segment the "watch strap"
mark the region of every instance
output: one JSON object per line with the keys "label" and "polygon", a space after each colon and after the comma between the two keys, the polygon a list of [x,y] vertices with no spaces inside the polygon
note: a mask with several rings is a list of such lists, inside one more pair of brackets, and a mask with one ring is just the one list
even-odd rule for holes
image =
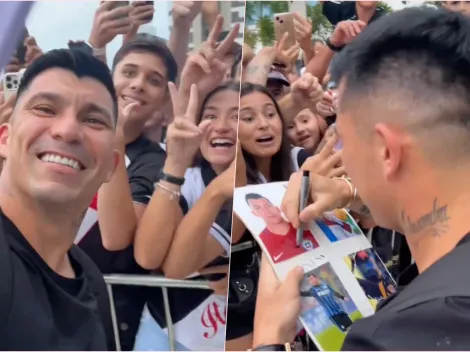
{"label": "watch strap", "polygon": [[177,177],[166,173],[162,170],[161,169],[159,176],[159,181],[164,181],[174,185],[181,186],[184,184],[185,180],[184,178]]}
{"label": "watch strap", "polygon": [[285,343],[287,344],[280,344],[266,345],[262,345],[258,346],[251,351],[291,351],[291,348],[289,343]]}
{"label": "watch strap", "polygon": [[344,44],[343,46],[339,46],[339,47],[332,44],[329,38],[325,41],[325,43],[332,51],[336,52],[340,52],[344,47]]}
{"label": "watch strap", "polygon": [[92,49],[93,53],[93,56],[101,56],[106,54],[106,47],[100,48],[96,48],[92,46],[89,42],[84,42]]}

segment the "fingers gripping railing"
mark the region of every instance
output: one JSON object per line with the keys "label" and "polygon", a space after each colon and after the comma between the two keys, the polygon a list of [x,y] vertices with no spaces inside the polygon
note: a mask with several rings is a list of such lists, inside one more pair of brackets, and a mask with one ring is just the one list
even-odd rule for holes
{"label": "fingers gripping railing", "polygon": [[167,324],[169,341],[171,351],[175,351],[175,346],[174,329],[171,316],[168,292],[168,288],[208,289],[210,289],[207,281],[200,281],[178,280],[168,279],[161,276],[132,275],[120,274],[112,274],[110,275],[105,275],[104,277],[107,287],[110,301],[112,322],[116,346],[117,351],[121,351],[118,323],[113,296],[113,285],[139,286],[154,287],[161,287],[163,295],[163,300],[165,312],[166,326]]}

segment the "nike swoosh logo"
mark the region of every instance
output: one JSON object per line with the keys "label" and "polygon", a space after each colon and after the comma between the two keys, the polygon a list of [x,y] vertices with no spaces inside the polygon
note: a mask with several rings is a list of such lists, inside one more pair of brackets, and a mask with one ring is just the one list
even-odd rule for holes
{"label": "nike swoosh logo", "polygon": [[276,261],[284,254],[282,253],[278,255],[273,257],[274,261]]}

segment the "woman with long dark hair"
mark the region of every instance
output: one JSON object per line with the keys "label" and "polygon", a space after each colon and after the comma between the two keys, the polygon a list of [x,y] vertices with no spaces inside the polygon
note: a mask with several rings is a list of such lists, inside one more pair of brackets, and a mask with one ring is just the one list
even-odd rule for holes
{"label": "woman with long dark hair", "polygon": [[[158,214],[144,214],[136,234],[135,245],[136,260],[147,269],[152,270],[161,269],[167,278],[216,281],[224,280],[228,271],[231,236],[231,228],[233,185],[235,171],[234,164],[236,152],[238,116],[239,83],[228,82],[218,87],[207,95],[201,105],[200,111],[191,130],[198,125],[201,133],[197,155],[193,159],[193,166],[188,168],[184,174],[184,182],[179,193],[179,203],[172,208],[168,207]],[[172,288],[169,292],[170,307],[173,323],[177,350],[223,350],[225,341],[225,314],[226,292],[194,289],[184,289]],[[167,330],[162,297],[154,295],[147,302],[135,346],[135,350],[169,350]],[[155,220],[156,215],[175,219],[172,229],[155,228]],[[167,147],[169,154],[173,146],[172,139],[176,138],[170,126],[167,141]],[[176,124],[182,123],[179,119],[175,119]],[[184,133],[177,138],[184,138]]]}
{"label": "woman with long dark hair", "polygon": [[[243,83],[240,92],[240,104],[238,138],[242,148],[247,172],[247,180],[249,184],[288,181],[292,173],[298,170],[311,155],[302,148],[292,147],[288,138],[283,116],[276,100],[264,86],[251,83]],[[230,284],[226,350],[243,350],[251,347],[254,315],[256,299],[256,290],[258,275],[258,266],[260,249],[255,243],[250,233],[246,231],[238,245],[232,247]],[[240,291],[247,286],[254,288],[240,300]],[[239,286],[237,282],[245,282]],[[334,158],[339,160],[339,156],[334,156]]]}
{"label": "woman with long dark hair", "polygon": [[[282,115],[276,100],[263,85],[249,83],[242,83],[240,93],[240,103],[238,137],[243,151],[243,156],[246,164],[247,182],[253,184],[283,181],[287,181],[291,174],[310,156],[304,150],[300,150],[294,155],[287,137]],[[245,350],[251,347],[258,274],[258,265],[260,249],[254,242],[250,233],[245,231],[239,245],[232,247],[230,284],[226,350]],[[246,285],[253,288],[249,293],[242,292]],[[236,282],[244,282],[241,286]],[[245,248],[240,251],[236,248]]]}

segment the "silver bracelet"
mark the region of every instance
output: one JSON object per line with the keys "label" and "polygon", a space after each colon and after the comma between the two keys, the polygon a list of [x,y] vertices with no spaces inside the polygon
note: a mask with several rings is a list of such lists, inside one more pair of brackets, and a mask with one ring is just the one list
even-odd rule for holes
{"label": "silver bracelet", "polygon": [[177,191],[172,190],[169,188],[163,185],[158,182],[156,183],[155,184],[156,189],[157,187],[166,192],[170,196],[170,200],[173,200],[180,197],[181,195],[181,193]]}

